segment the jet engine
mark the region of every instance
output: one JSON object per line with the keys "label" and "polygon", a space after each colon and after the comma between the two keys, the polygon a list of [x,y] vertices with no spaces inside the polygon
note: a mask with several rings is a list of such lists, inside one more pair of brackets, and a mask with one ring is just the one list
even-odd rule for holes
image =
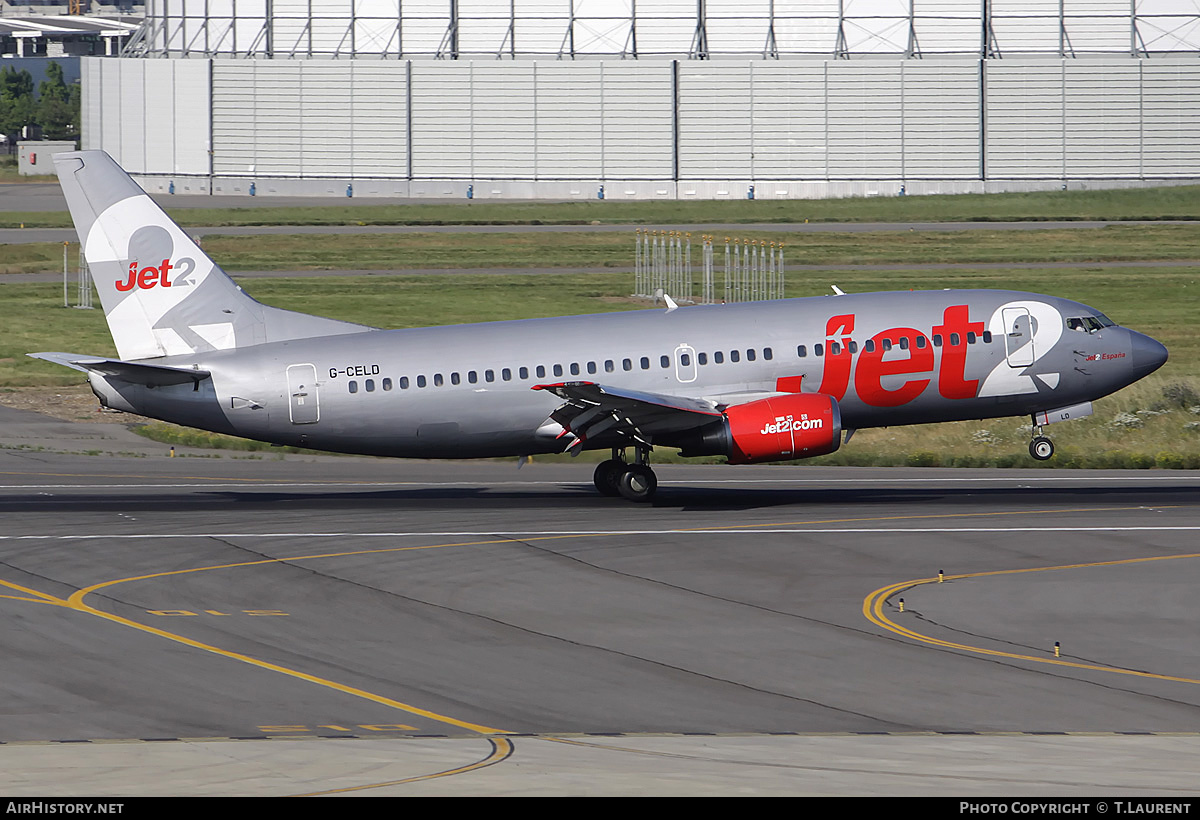
{"label": "jet engine", "polygon": [[787,394],[725,408],[723,420],[707,426],[681,446],[681,455],[685,457],[704,455],[726,455],[732,465],[805,458],[831,453],[839,448],[841,440],[841,418],[836,399],[826,394]]}

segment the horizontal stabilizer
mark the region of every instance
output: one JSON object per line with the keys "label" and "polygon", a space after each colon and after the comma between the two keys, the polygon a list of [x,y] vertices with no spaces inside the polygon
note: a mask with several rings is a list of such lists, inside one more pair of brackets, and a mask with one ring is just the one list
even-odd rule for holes
{"label": "horizontal stabilizer", "polygon": [[27,354],[31,357],[48,361],[84,372],[93,372],[117,378],[128,382],[152,387],[191,383],[198,383],[210,377],[210,372],[204,370],[157,365],[60,352],[42,352]]}

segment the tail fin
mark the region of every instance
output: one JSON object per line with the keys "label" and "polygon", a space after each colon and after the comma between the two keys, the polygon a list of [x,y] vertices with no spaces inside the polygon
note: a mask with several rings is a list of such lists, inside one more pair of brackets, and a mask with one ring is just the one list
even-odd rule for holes
{"label": "tail fin", "polygon": [[56,170],[121,360],[135,360],[234,348],[275,341],[368,331],[374,328],[271,308],[254,300],[226,275],[104,151],[82,151],[54,155]]}

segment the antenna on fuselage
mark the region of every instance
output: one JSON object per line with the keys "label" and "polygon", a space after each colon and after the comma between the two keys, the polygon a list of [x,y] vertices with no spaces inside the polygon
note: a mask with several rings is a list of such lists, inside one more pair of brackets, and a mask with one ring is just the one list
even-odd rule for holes
{"label": "antenna on fuselage", "polygon": [[840,296],[846,295],[844,291],[843,291],[836,285],[830,285],[835,295]]}

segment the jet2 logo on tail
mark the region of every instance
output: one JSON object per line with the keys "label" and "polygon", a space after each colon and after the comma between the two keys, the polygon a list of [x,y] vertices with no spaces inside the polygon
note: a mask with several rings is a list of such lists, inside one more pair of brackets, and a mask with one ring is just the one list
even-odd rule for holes
{"label": "jet2 logo on tail", "polygon": [[[158,286],[169,288],[175,286],[196,284],[185,277],[193,271],[195,263],[191,258],[183,258],[178,260],[179,265],[172,265],[170,259],[163,259],[159,266],[149,266],[139,269],[137,260],[129,262],[128,276],[124,281],[118,280],[114,283],[117,290],[121,292],[128,292],[136,288],[145,290]],[[168,276],[168,272],[176,269],[180,270],[173,282]]]}

